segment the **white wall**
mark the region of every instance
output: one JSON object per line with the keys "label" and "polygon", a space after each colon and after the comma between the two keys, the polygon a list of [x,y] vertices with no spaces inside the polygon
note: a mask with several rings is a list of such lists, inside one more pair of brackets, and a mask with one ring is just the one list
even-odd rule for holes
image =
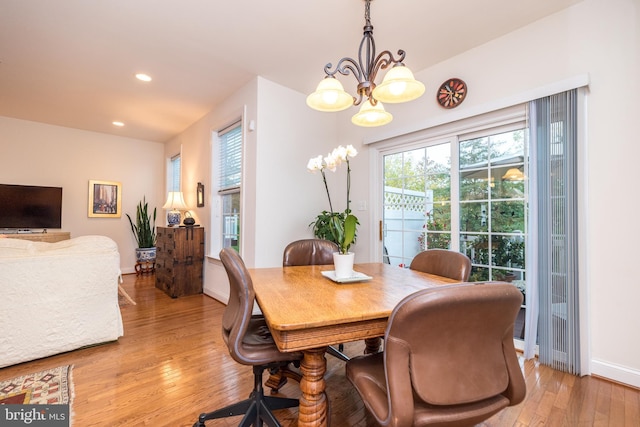
{"label": "white wall", "polygon": [[[581,278],[582,291],[588,295],[588,309],[591,364],[592,373],[640,387],[640,342],[636,339],[638,322],[637,313],[640,294],[636,260],[638,233],[633,171],[640,155],[635,126],[638,121],[637,97],[640,93],[638,78],[640,74],[640,6],[637,0],[586,0],[575,6],[416,74],[427,86],[426,94],[420,99],[408,104],[388,106],[388,110],[394,114],[394,122],[378,130],[360,130],[350,124],[348,118],[354,111],[340,114],[340,142],[347,143],[356,140],[370,142],[471,116],[524,100],[540,88],[551,86],[576,76],[588,74],[590,80],[587,104],[587,141],[582,148],[586,156],[582,184],[586,184],[586,209],[581,214],[587,230],[579,237],[586,262],[586,277]],[[435,102],[435,92],[440,83],[450,77],[460,77],[467,83],[469,90],[465,103],[454,110],[440,109]],[[369,169],[369,162],[363,161],[354,167],[355,199],[368,197],[366,183],[376,172]],[[361,228],[357,252],[365,253],[375,235],[375,228]],[[411,52],[407,52],[407,66],[411,65]],[[377,259],[377,254],[370,254],[371,259]]]}
{"label": "white wall", "polygon": [[[134,272],[136,244],[125,212],[135,217],[137,203],[145,196],[150,208],[163,206],[159,184],[163,176],[163,143],[132,139],[4,117],[0,117],[0,182],[11,184],[57,186],[63,187],[62,230],[71,232],[71,237],[95,234],[108,236],[118,243],[123,274]],[[122,216],[118,218],[88,218],[88,183],[90,179],[122,182]],[[158,210],[158,216],[162,220],[162,211]]]}
{"label": "white wall", "polygon": [[294,240],[313,237],[312,230],[308,226],[321,211],[329,208],[321,175],[310,173],[306,167],[309,159],[321,154],[326,156],[334,146],[337,136],[336,116],[329,114],[318,116],[306,106],[305,97],[299,93],[264,79],[259,79],[257,160],[256,169],[256,245],[255,267],[281,266],[283,250],[288,243]]}

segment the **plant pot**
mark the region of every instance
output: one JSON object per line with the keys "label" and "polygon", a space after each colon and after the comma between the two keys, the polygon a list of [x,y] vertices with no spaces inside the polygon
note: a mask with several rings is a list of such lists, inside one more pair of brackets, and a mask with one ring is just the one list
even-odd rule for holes
{"label": "plant pot", "polygon": [[152,247],[148,248],[135,248],[136,256],[136,261],[140,263],[150,262],[154,262],[156,258],[156,247]]}
{"label": "plant pot", "polygon": [[353,277],[354,253],[349,251],[347,254],[343,254],[336,252],[333,254],[335,275],[337,279],[345,278]]}

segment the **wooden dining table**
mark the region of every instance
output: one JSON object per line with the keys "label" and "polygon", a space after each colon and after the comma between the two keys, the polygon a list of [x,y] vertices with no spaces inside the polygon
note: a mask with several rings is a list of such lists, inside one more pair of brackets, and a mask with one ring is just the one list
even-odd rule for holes
{"label": "wooden dining table", "polygon": [[325,385],[326,360],[324,356],[327,346],[364,339],[368,343],[365,352],[375,352],[386,329],[388,319],[396,305],[405,297],[421,289],[459,282],[447,278],[381,263],[355,264],[354,270],[371,278],[362,281],[345,283],[338,283],[324,275],[333,270],[333,265],[266,268],[249,269],[257,301],[280,351],[285,352],[303,351],[303,357],[300,367],[302,378],[300,383],[301,393],[298,426],[324,426],[329,425]]}

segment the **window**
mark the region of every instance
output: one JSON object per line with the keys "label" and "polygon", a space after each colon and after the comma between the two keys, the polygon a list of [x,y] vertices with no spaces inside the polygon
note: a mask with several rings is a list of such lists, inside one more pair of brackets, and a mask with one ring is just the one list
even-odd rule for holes
{"label": "window", "polygon": [[[383,208],[382,213],[382,254],[384,262],[407,268],[418,251],[435,248],[455,250],[466,254],[472,261],[471,281],[484,281],[495,280],[511,282],[524,293],[526,276],[525,258],[527,241],[528,182],[525,178],[528,172],[528,134],[524,105],[521,108],[486,124],[468,123],[451,131],[438,129],[432,137],[417,138],[410,143],[390,144],[381,150]],[[514,331],[514,338],[523,339],[526,309],[522,307]]]}
{"label": "window", "polygon": [[450,143],[443,143],[435,145],[391,154],[384,157],[384,214],[384,241],[385,261],[395,265],[408,266],[415,255],[426,248],[449,248],[451,241],[451,216]]}
{"label": "window", "polygon": [[220,239],[216,246],[221,248],[231,247],[240,252],[241,208],[242,164],[242,131],[241,122],[236,122],[218,132],[217,159],[215,163],[217,167],[217,185],[220,205]]}
{"label": "window", "polygon": [[168,173],[168,191],[181,191],[181,158],[180,154],[171,157],[169,162]]}
{"label": "window", "polygon": [[417,252],[431,248],[460,250],[471,258],[473,265],[471,280],[524,280],[525,214],[526,210],[525,173],[525,128],[496,133],[488,130],[471,138],[459,137],[452,138],[453,142],[434,141],[422,147],[388,154],[383,157],[384,179],[383,224],[385,257],[391,264],[408,266]]}
{"label": "window", "polygon": [[460,251],[466,254],[472,261],[473,266],[470,281],[500,280],[509,282],[524,280],[525,234],[526,230],[525,217],[526,210],[525,177],[524,171],[525,163],[525,131],[522,129],[460,141],[459,146],[459,173]]}

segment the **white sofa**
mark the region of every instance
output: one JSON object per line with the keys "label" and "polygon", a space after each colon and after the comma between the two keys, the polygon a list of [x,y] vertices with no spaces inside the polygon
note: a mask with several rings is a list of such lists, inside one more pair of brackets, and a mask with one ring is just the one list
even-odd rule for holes
{"label": "white sofa", "polygon": [[83,236],[55,243],[34,242],[8,238],[0,238],[0,368],[92,345],[116,340],[123,335],[123,324],[118,302],[118,281],[120,274],[120,259],[116,242],[104,236]]}

